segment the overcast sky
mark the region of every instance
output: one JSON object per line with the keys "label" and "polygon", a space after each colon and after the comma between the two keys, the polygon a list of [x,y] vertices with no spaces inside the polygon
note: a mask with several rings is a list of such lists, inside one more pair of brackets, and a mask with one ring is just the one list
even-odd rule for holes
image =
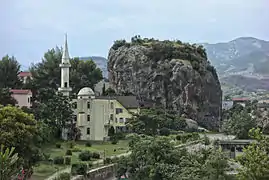
{"label": "overcast sky", "polygon": [[68,33],[69,52],[71,56],[87,56],[98,55],[107,57],[108,51],[114,40],[125,38],[129,40],[134,35],[139,34],[143,37],[152,37],[160,39],[179,39],[185,42],[207,42],[212,43],[228,41],[243,36],[250,36],[266,40],[269,40],[269,0],[76,0],[0,0],[0,55],[1,57],[7,54],[15,56],[19,62],[25,66],[29,66],[30,62],[36,62],[40,61],[43,55],[48,49],[53,48],[57,45],[61,46],[64,41],[64,33]]}

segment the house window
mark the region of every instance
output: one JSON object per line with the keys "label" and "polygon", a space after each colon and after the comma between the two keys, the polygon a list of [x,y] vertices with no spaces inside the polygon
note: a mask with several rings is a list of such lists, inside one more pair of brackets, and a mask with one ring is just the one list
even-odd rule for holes
{"label": "house window", "polygon": [[87,102],[87,108],[90,109],[90,102]]}
{"label": "house window", "polygon": [[113,109],[114,109],[114,103],[112,101],[110,104],[110,108]]}
{"label": "house window", "polygon": [[75,114],[74,116],[74,122],[78,121],[77,120],[77,116]]}
{"label": "house window", "polygon": [[87,128],[87,133],[89,136],[90,132],[90,128]]}
{"label": "house window", "polygon": [[87,115],[87,121],[90,121],[90,115]]}
{"label": "house window", "polygon": [[122,118],[120,118],[119,121],[119,123],[124,123],[124,119]]}
{"label": "house window", "polygon": [[116,108],[116,114],[122,113],[124,111],[120,108]]}
{"label": "house window", "polygon": [[30,97],[28,97],[28,104],[30,101]]}
{"label": "house window", "polygon": [[65,82],[64,85],[64,87],[67,87],[67,82]]}
{"label": "house window", "polygon": [[113,114],[110,114],[110,121],[113,121]]}

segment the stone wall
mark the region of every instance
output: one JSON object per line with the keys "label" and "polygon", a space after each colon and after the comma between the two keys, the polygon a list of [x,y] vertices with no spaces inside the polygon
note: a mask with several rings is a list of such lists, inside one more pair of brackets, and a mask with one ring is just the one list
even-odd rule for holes
{"label": "stone wall", "polygon": [[105,180],[109,178],[111,178],[115,176],[116,168],[116,164],[112,164],[110,165],[104,166],[94,169],[88,171],[86,177],[82,176],[84,175],[79,175],[72,178],[72,180]]}

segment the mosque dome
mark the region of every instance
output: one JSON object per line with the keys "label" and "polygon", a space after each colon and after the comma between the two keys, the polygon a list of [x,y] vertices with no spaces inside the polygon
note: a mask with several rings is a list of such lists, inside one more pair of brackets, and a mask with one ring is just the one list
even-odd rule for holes
{"label": "mosque dome", "polygon": [[88,87],[85,87],[83,88],[79,91],[78,96],[94,96],[95,95],[93,90],[92,89]]}

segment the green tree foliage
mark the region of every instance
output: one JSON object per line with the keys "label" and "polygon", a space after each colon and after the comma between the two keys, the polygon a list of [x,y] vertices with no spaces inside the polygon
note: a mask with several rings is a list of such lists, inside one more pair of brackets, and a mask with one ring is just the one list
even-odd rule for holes
{"label": "green tree foliage", "polygon": [[[59,65],[61,62],[62,53],[58,50],[52,49],[45,53],[42,62],[35,64],[30,68],[33,78],[31,85],[33,89],[38,90],[45,88],[52,88],[55,92],[60,85],[61,81],[61,71]],[[84,61],[77,59],[79,58],[75,58],[70,60],[71,65],[70,74],[70,86],[72,87],[73,93],[78,93],[79,90],[85,86],[93,88],[96,83],[100,81],[103,77],[102,78],[102,73],[100,69],[96,67],[96,64],[91,60]]]}
{"label": "green tree foliage", "polygon": [[166,128],[171,129],[176,131],[185,129],[186,125],[186,123],[184,119],[177,115],[173,112],[164,112],[164,110],[158,109],[142,109],[139,115],[134,116],[134,118],[129,121],[128,126],[130,126],[135,133],[151,135],[156,135],[159,129]]}
{"label": "green tree foliage", "polygon": [[250,179],[255,180],[265,180],[269,179],[269,155],[268,157],[269,151],[269,138],[264,136],[261,132],[260,129],[251,129],[250,132],[250,137],[251,137],[257,140],[257,142],[255,142],[250,145],[243,150],[244,154],[243,155],[238,157],[238,160],[243,167],[239,170],[239,172],[237,176],[239,180],[246,180]]}
{"label": "green tree foliage", "polygon": [[19,79],[18,74],[20,71],[20,66],[15,57],[10,57],[7,55],[8,56],[4,56],[0,62],[0,88],[20,88],[22,85],[22,81]]}
{"label": "green tree foliage", "polygon": [[0,180],[10,180],[14,178],[14,176],[16,176],[19,171],[18,166],[18,153],[14,153],[15,148],[14,147],[10,148],[6,148],[5,150],[3,145],[1,145],[0,154]]}
{"label": "green tree foliage", "polygon": [[256,127],[256,123],[255,119],[252,118],[246,110],[242,110],[238,112],[234,112],[229,119],[225,121],[223,125],[223,129],[225,133],[235,135],[237,138],[242,139],[247,139],[248,137],[248,133],[251,128]]}
{"label": "green tree foliage", "polygon": [[23,162],[24,167],[27,169],[39,159],[39,152],[34,143],[34,138],[37,134],[37,123],[33,116],[28,114],[24,112],[20,109],[12,106],[7,106],[5,107],[0,107],[0,133],[1,131],[0,140],[0,144],[2,144],[6,147],[10,148],[15,146],[15,151]]}
{"label": "green tree foliage", "polygon": [[133,143],[130,147],[131,151],[131,155],[128,157],[120,159],[118,165],[118,176],[128,174],[131,179],[136,180],[141,180],[139,179],[148,180],[196,180],[200,179],[205,180],[219,180],[228,179],[224,172],[227,170],[228,164],[227,158],[222,154],[220,150],[211,149],[198,151],[192,154],[187,152],[186,149],[177,149],[170,143],[166,137],[160,137],[156,138],[152,137],[142,137],[136,136],[132,142]]}
{"label": "green tree foliage", "polygon": [[48,95],[47,96],[48,99],[45,101],[44,99],[44,103],[36,103],[34,107],[33,108],[35,116],[38,120],[43,122],[49,126],[54,132],[58,132],[56,137],[60,137],[61,132],[62,128],[71,128],[74,119],[72,107],[71,99],[59,93],[55,93],[49,89],[48,88],[46,93],[44,89],[44,91],[41,91]]}
{"label": "green tree foliage", "polygon": [[10,95],[12,94],[9,90],[8,88],[0,88],[0,104],[4,106],[9,105],[13,105],[13,106],[18,102]]}

